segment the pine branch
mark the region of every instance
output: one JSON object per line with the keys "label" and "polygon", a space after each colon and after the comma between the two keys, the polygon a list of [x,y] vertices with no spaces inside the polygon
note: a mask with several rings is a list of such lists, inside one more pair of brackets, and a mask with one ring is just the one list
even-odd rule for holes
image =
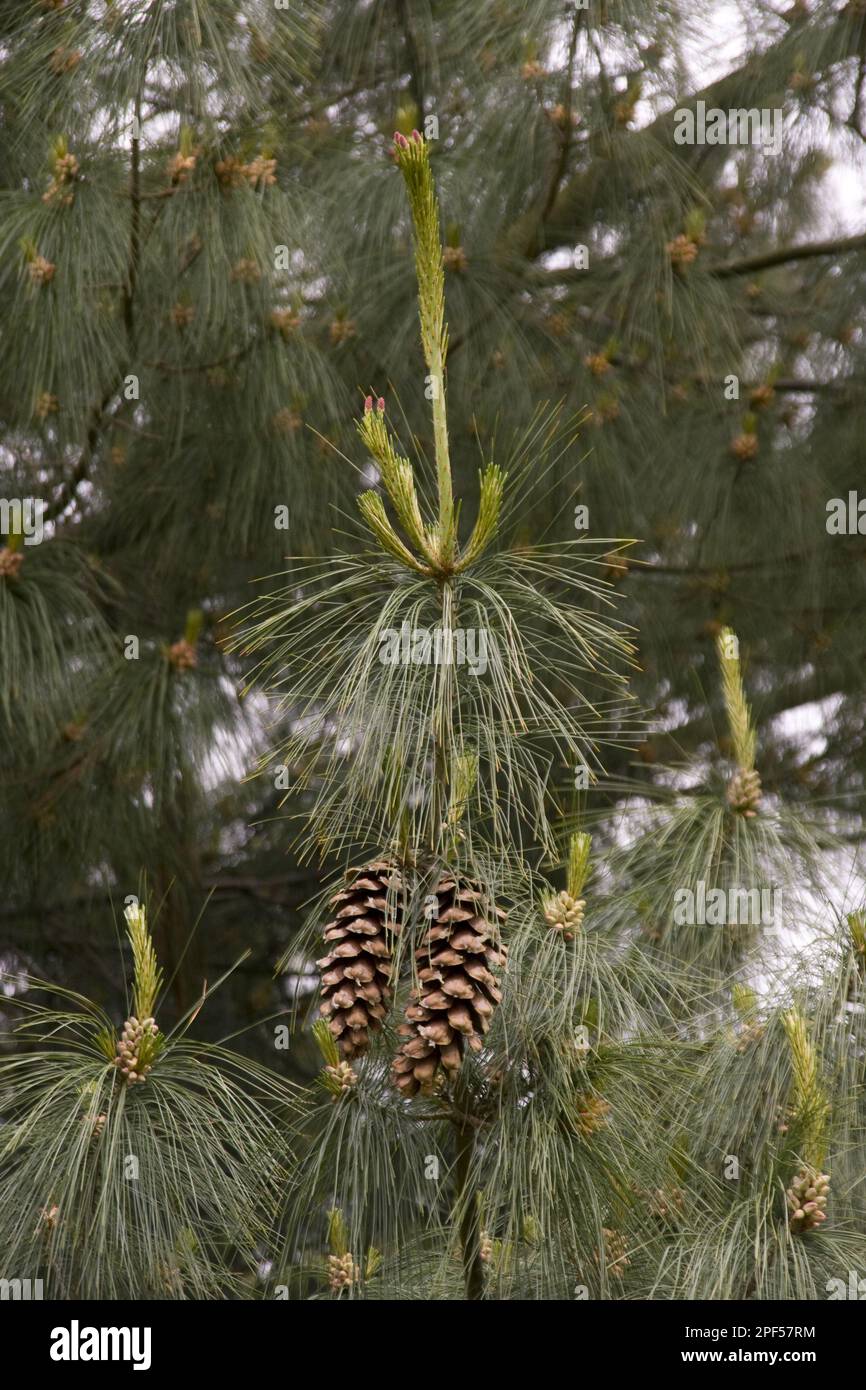
{"label": "pine branch", "polygon": [[459,1218],[459,1232],[462,1255],[465,1298],[473,1302],[483,1298],[484,1272],[480,1246],[481,1230],[480,1212],[476,1193],[470,1184],[475,1150],[475,1130],[471,1123],[455,1122],[457,1153],[455,1165],[455,1178],[457,1197],[455,1208]]}
{"label": "pine branch", "polygon": [[[561,104],[563,114],[560,127],[555,127],[559,140],[559,151],[539,214],[538,224],[543,225],[549,218],[567,170],[569,157],[573,141],[574,127],[573,117],[574,73],[578,38],[583,19],[583,10],[579,9],[574,12],[571,28]],[[536,226],[528,239],[526,254],[531,254],[537,230]]]}
{"label": "pine branch", "polygon": [[111,402],[116,396],[125,376],[125,367],[120,372],[118,381],[108,389],[100,401],[92,409],[84,446],[74,469],[69,478],[62,486],[58,495],[45,509],[44,520],[53,521],[61,517],[66,510],[75,499],[80,484],[88,479],[94,456],[99,440],[106,410]]}
{"label": "pine branch", "polygon": [[779,265],[824,256],[835,256],[866,249],[866,233],[851,237],[831,239],[820,242],[808,243],[797,246],[779,248],[735,261],[707,268],[707,273],[717,278],[725,278],[753,273]]}

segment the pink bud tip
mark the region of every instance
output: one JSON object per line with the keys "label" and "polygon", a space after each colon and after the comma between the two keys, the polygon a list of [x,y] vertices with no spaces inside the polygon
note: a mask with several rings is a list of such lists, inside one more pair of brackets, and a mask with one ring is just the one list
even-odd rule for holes
{"label": "pink bud tip", "polygon": [[413,129],[412,134],[412,139],[416,141],[422,141],[422,137],[420,133],[417,129]]}
{"label": "pink bud tip", "polygon": [[395,132],[394,139],[396,145],[402,148],[407,148],[409,143],[406,137],[399,132]]}
{"label": "pink bud tip", "polygon": [[364,411],[365,415],[371,413],[373,408],[373,403],[372,396],[366,396],[364,404]]}
{"label": "pink bud tip", "polygon": [[385,402],[383,397],[378,397],[376,405],[377,411],[380,413],[384,413],[385,407]]}

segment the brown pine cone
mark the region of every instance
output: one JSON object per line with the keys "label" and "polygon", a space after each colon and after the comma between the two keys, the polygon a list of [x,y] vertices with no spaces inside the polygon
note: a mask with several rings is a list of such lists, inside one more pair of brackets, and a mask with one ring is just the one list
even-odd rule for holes
{"label": "brown pine cone", "polygon": [[367,1050],[371,1032],[380,1028],[391,1002],[391,962],[394,939],[401,929],[403,878],[398,868],[387,861],[378,861],[360,870],[351,870],[350,883],[329,900],[335,910],[334,918],[323,930],[329,953],[317,962],[321,972],[321,994],[320,1013],[325,1018],[345,1060],[349,1061]]}
{"label": "brown pine cone", "polygon": [[491,908],[487,896],[479,884],[445,875],[436,886],[438,909],[415,955],[419,984],[411,993],[404,1020],[398,1031],[405,1039],[391,1067],[394,1084],[407,1096],[431,1092],[438,1082],[461,1067],[466,1043],[474,1051],[479,1051],[501,995],[492,969],[504,966],[508,950],[499,943],[498,922],[506,918],[501,909]]}

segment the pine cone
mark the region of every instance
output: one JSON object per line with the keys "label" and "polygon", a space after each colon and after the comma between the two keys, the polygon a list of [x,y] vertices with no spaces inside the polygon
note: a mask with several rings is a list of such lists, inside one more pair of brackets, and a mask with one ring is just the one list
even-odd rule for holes
{"label": "pine cone", "polygon": [[756,434],[744,431],[733,439],[730,446],[731,453],[738,459],[742,461],[748,461],[756,457],[758,452],[758,438]]}
{"label": "pine cone", "polygon": [[159,1032],[157,1024],[153,1018],[140,1021],[133,1016],[125,1022],[113,1064],[118,1068],[128,1086],[138,1083],[143,1083],[152,1069],[152,1059],[155,1055],[156,1040]]}
{"label": "pine cone", "polygon": [[338,1089],[334,1093],[333,1098],[334,1102],[338,1101],[343,1095],[349,1091],[357,1084],[358,1076],[347,1061],[341,1061],[335,1066],[325,1066],[325,1072]]}
{"label": "pine cone", "polygon": [[775,392],[772,386],[768,383],[762,383],[751,390],[749,397],[749,403],[753,410],[757,410],[761,409],[771,404],[775,397]]}
{"label": "pine cone", "polygon": [[343,318],[336,318],[331,322],[329,331],[331,343],[336,347],[356,336],[357,328],[354,320]]}
{"label": "pine cone", "polygon": [[679,1186],[673,1185],[667,1188],[659,1188],[647,1194],[647,1198],[651,1214],[666,1226],[676,1225],[683,1215],[685,1204],[683,1191]]}
{"label": "pine cone", "polygon": [[239,158],[230,155],[223,160],[217,161],[214,166],[214,171],[221,186],[225,189],[229,189],[244,185],[245,180],[245,166]]}
{"label": "pine cone", "polygon": [[370,1033],[381,1027],[391,1001],[391,963],[393,939],[401,930],[401,905],[395,900],[403,887],[403,879],[398,869],[387,861],[378,861],[363,869],[351,871],[351,882],[329,900],[336,916],[324,929],[324,937],[330,949],[328,954],[317,962],[321,971],[321,995],[320,1012],[327,1020],[345,1061],[349,1061],[367,1050]]}
{"label": "pine cone", "polygon": [[360,1268],[354,1261],[350,1252],[342,1256],[331,1254],[328,1259],[328,1276],[329,1286],[332,1291],[337,1292],[358,1282],[360,1275]]}
{"label": "pine cone", "polygon": [[28,270],[31,281],[34,285],[41,286],[47,285],[55,277],[56,265],[40,254],[36,254],[29,263]]}
{"label": "pine cone", "polygon": [[232,281],[251,285],[259,282],[261,278],[261,269],[255,260],[248,258],[241,258],[232,267],[230,277]]}
{"label": "pine cone", "polygon": [[191,323],[195,316],[195,306],[177,303],[171,308],[170,317],[173,325],[179,329],[183,329]]}
{"label": "pine cone", "polygon": [[195,169],[197,156],[193,153],[186,155],[178,151],[169,160],[167,168],[171,183],[175,186],[186,182],[190,173]]}
{"label": "pine cone", "polygon": [[630,1263],[627,1243],[623,1234],[615,1229],[602,1228],[603,1243],[603,1250],[596,1249],[595,1254],[596,1263],[601,1267],[606,1268],[608,1274],[613,1277],[622,1278],[626,1268]]}
{"label": "pine cone", "polygon": [[73,71],[80,62],[82,55],[80,51],[67,49],[61,45],[52,52],[49,59],[49,67],[56,76]]}
{"label": "pine cone", "polygon": [[271,424],[274,430],[281,434],[290,435],[302,427],[303,423],[303,416],[297,411],[284,406],[275,413],[271,420]]}
{"label": "pine cone", "polygon": [[602,1096],[586,1094],[577,1098],[574,1110],[574,1121],[575,1129],[582,1138],[587,1139],[598,1130],[604,1126],[612,1107]]}
{"label": "pine cone", "polygon": [[508,950],[498,943],[498,925],[491,917],[505,920],[501,909],[490,910],[486,895],[478,884],[448,876],[441,878],[436,890],[438,909],[415,956],[420,986],[412,990],[404,1021],[398,1031],[405,1039],[391,1067],[394,1084],[407,1096],[430,1092],[444,1075],[458,1071],[464,1058],[464,1040],[473,1051],[478,1051],[501,996],[490,967],[504,966]]}
{"label": "pine cone", "polygon": [[445,246],[442,254],[444,270],[456,273],[465,273],[468,268],[468,258],[463,246]]}
{"label": "pine cone", "polygon": [[744,1026],[742,1030],[737,1036],[735,1045],[738,1053],[746,1053],[753,1045],[761,1040],[765,1032],[765,1026],[760,1023],[749,1023]]}
{"label": "pine cone", "polygon": [[5,546],[0,548],[0,579],[16,579],[23,563],[24,554],[20,551],[14,551]]}
{"label": "pine cone", "polygon": [[282,337],[287,337],[301,324],[300,316],[290,308],[274,308],[270,314],[270,325],[281,333]]}
{"label": "pine cone", "polygon": [[244,176],[253,188],[273,186],[276,182],[276,169],[277,163],[276,159],[259,155],[243,167]]}
{"label": "pine cone", "polygon": [[48,1207],[42,1208],[40,1214],[40,1227],[46,1232],[50,1232],[56,1227],[60,1210],[58,1205],[53,1204]]}
{"label": "pine cone", "polygon": [[829,1176],[810,1169],[804,1169],[796,1176],[787,1192],[787,1199],[790,1210],[789,1223],[792,1233],[800,1234],[815,1228],[826,1220],[825,1208],[829,1189]]}
{"label": "pine cone", "polygon": [[544,917],[551,929],[560,933],[565,941],[573,941],[575,932],[581,927],[585,908],[585,899],[574,899],[567,891],[563,890],[551,896],[544,903]]}
{"label": "pine cone", "polygon": [[740,769],[734,776],[729,784],[726,795],[728,803],[733,811],[746,817],[751,818],[755,816],[756,810],[762,798],[762,792],[760,774],[755,770],[744,770]]}
{"label": "pine cone", "polygon": [[166,656],[170,664],[178,671],[193,669],[198,665],[198,658],[194,645],[183,638],[170,645]]}
{"label": "pine cone", "polygon": [[690,237],[680,234],[667,244],[666,248],[672,264],[675,270],[682,271],[691,264],[697,257],[699,248]]}

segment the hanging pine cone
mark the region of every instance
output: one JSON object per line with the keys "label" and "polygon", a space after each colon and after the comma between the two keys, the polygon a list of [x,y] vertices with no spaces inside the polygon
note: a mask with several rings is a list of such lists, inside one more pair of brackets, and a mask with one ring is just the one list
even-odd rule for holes
{"label": "hanging pine cone", "polygon": [[829,1176],[810,1169],[804,1169],[796,1176],[787,1192],[787,1200],[790,1211],[789,1220],[790,1228],[793,1233],[800,1234],[815,1228],[826,1220],[825,1210],[829,1188]]}
{"label": "hanging pine cone", "polygon": [[336,1039],[344,1059],[348,1061],[367,1050],[370,1033],[381,1027],[391,1001],[391,963],[393,939],[400,931],[398,894],[402,892],[403,880],[399,870],[387,861],[378,861],[361,870],[351,870],[349,884],[330,899],[335,918],[323,930],[329,953],[317,962],[321,971],[321,996],[320,1013],[329,1020],[329,1030]]}
{"label": "hanging pine cone", "polygon": [[445,876],[439,882],[435,895],[439,907],[415,956],[420,987],[411,990],[411,1000],[398,1033],[405,1038],[392,1066],[393,1083],[407,1096],[431,1092],[441,1078],[460,1069],[464,1053],[464,1040],[473,1051],[479,1051],[494,1011],[501,998],[492,969],[504,965],[508,950],[498,942],[498,925],[494,919],[504,920],[502,909],[491,909],[486,895],[478,884]]}
{"label": "hanging pine cone", "polygon": [[726,794],[728,803],[733,811],[746,817],[754,817],[762,796],[761,780],[758,771],[740,769],[730,781]]}

